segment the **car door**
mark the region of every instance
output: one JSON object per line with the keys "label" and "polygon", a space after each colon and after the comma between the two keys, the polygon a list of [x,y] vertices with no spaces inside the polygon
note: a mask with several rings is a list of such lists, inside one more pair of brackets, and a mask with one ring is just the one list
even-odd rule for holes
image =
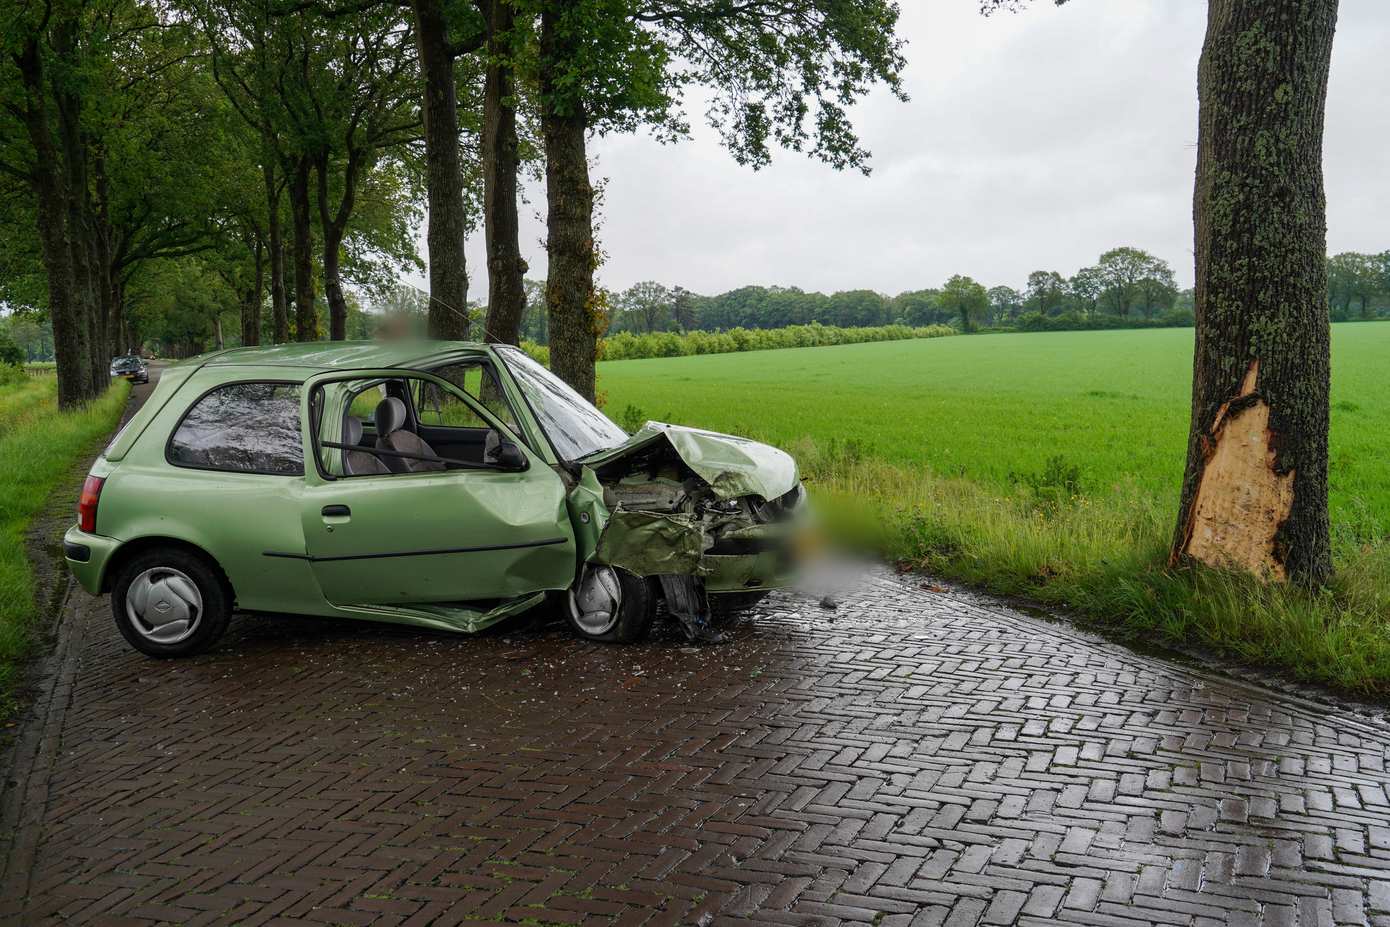
{"label": "car door", "polygon": [[[347,475],[333,461],[355,385],[379,382],[384,378],[424,381],[448,393],[505,437],[510,435],[492,415],[448,382],[424,372],[393,370],[324,374],[309,381],[304,392],[305,420],[310,422],[314,465],[306,468],[306,488],[301,511],[306,553],[325,597],[335,605],[399,605],[509,599],[543,590],[568,588],[576,568],[575,542],[565,503],[566,488],[558,475],[523,445],[517,444],[526,461],[525,470],[499,470],[481,462],[435,470]],[[406,389],[406,396],[419,395],[418,389]]]}

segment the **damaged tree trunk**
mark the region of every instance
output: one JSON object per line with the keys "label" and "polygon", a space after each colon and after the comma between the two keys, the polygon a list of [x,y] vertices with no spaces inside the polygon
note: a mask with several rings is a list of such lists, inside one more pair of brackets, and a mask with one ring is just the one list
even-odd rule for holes
{"label": "damaged tree trunk", "polygon": [[1321,165],[1325,99],[1338,0],[1210,0],[1207,34],[1199,68],[1199,146],[1194,208],[1196,232],[1196,337],[1190,441],[1172,559],[1243,571],[1267,580],[1318,584],[1332,572],[1328,510],[1329,320],[1326,296],[1325,200]]}

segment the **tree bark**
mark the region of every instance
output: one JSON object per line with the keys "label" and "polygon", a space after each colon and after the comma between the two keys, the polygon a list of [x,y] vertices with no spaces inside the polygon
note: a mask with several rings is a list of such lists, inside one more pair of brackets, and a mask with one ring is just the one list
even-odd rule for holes
{"label": "tree bark", "polygon": [[301,156],[296,161],[290,189],[293,224],[293,255],[295,278],[296,341],[317,341],[318,335],[313,274],[313,248],[310,212],[309,181],[311,163],[309,156]]}
{"label": "tree bark", "polygon": [[511,61],[515,15],[510,0],[482,0],[488,32],[482,139],[485,227],[489,281],[489,294],[484,336],[486,342],[519,344],[520,326],[525,307],[524,276],[528,267],[521,254],[519,241],[518,194],[519,149],[516,122],[514,70]]}
{"label": "tree bark", "polygon": [[283,343],[290,340],[284,266],[284,253],[280,221],[280,206],[281,188],[275,177],[275,159],[268,143],[263,158],[262,171],[266,191],[267,213],[267,245],[269,261],[273,335],[273,343]]}
{"label": "tree bark", "polygon": [[1328,510],[1329,338],[1322,147],[1325,101],[1338,0],[1212,0],[1198,79],[1200,105],[1197,178],[1194,197],[1196,261],[1196,335],[1190,439],[1172,559],[1249,572],[1266,580],[1321,584],[1332,572]]}
{"label": "tree bark", "polygon": [[599,328],[594,284],[595,250],[592,221],[593,192],[588,173],[586,142],[586,114],[581,101],[568,98],[560,84],[566,60],[578,52],[559,27],[570,1],[546,3],[542,15],[540,50],[540,82],[547,185],[548,229],[547,239],[548,267],[546,293],[549,321],[551,370],[591,402],[595,400],[595,366]]}
{"label": "tree bark", "polygon": [[[71,280],[79,308],[78,320],[83,332],[82,344],[85,350],[93,397],[102,392],[109,383],[109,358],[106,354],[105,320],[102,316],[96,267],[97,261],[94,226],[89,187],[87,139],[81,125],[82,98],[60,79],[53,84],[53,99],[56,106],[59,162],[64,173],[63,189],[67,216],[67,243],[71,253]],[[70,67],[76,64],[79,24],[75,18],[66,18],[53,25],[53,54]]]}
{"label": "tree bark", "polygon": [[255,346],[260,344],[262,297],[264,282],[264,242],[257,231],[253,247],[253,274],[252,283],[243,296],[241,319],[241,342],[243,346]]}
{"label": "tree bark", "polygon": [[34,151],[34,172],[31,178],[37,201],[36,217],[42,255],[47,278],[50,315],[57,372],[59,407],[67,410],[79,406],[96,394],[88,360],[89,348],[86,340],[89,330],[74,283],[73,258],[68,221],[66,178],[52,131],[46,87],[45,71],[38,36],[27,37],[16,59],[27,96],[23,113],[25,128]]}
{"label": "tree bark", "polygon": [[442,0],[411,0],[416,22],[415,32],[424,87],[423,116],[424,125],[428,213],[427,244],[430,282],[430,298],[427,327],[431,338],[460,341],[468,337],[467,296],[468,282],[465,258],[467,228],[462,171],[459,152],[459,126],[454,62]]}
{"label": "tree bark", "polygon": [[344,341],[347,337],[347,299],[343,295],[342,272],[339,261],[343,240],[343,228],[346,224],[345,215],[352,214],[353,190],[356,179],[356,159],[349,153],[346,169],[343,173],[343,199],[336,215],[328,208],[328,177],[329,159],[327,151],[318,156],[318,224],[324,233],[324,295],[328,297],[328,341]]}

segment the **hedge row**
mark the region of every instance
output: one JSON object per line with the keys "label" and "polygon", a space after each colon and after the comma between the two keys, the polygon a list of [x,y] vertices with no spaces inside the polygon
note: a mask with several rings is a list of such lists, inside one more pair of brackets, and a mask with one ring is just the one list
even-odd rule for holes
{"label": "hedge row", "polygon": [[749,351],[942,337],[956,333],[948,326],[938,325],[916,328],[904,325],[847,328],[810,323],[775,329],[756,329],[734,328],[724,332],[689,331],[685,333],[665,332],[638,334],[624,331],[603,340],[600,355],[605,360],[617,360],[744,352]]}
{"label": "hedge row", "polygon": [[1023,314],[1005,325],[999,326],[996,330],[1032,332],[1138,329],[1193,327],[1196,322],[1192,309],[1174,308],[1153,319],[1107,315],[1083,316],[1072,311],[1055,316],[1046,316],[1036,311]]}

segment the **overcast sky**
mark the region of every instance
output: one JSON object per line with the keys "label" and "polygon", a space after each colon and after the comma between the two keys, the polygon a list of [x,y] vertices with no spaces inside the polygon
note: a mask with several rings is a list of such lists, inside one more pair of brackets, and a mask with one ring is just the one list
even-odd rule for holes
{"label": "overcast sky", "polygon": [[[1170,260],[1183,287],[1192,284],[1191,195],[1197,116],[1195,77],[1205,18],[1205,0],[1075,0],[1060,9],[1043,0],[1024,13],[982,18],[976,0],[904,0],[900,34],[907,40],[906,104],[877,93],[856,110],[856,123],[874,156],[872,176],[837,171],[786,152],[759,173],[736,165],[707,128],[697,125],[692,140],[666,147],[645,136],[610,137],[594,141],[595,175],[608,178],[601,240],[610,257],[600,281],[615,290],[649,278],[710,295],[746,284],[789,285],[826,291],[867,287],[887,294],[939,285],[953,272],[1019,288],[1033,269],[1054,269],[1068,275],[1114,245],[1134,245]],[[1342,0],[1328,103],[1326,161],[1330,250],[1380,251],[1390,247],[1390,228],[1384,218],[1390,197],[1390,4],[1383,0]],[[530,186],[522,208],[522,246],[535,278],[544,277],[543,188]],[[468,250],[472,299],[487,298],[482,233]],[[693,118],[703,109],[692,99]]]}

